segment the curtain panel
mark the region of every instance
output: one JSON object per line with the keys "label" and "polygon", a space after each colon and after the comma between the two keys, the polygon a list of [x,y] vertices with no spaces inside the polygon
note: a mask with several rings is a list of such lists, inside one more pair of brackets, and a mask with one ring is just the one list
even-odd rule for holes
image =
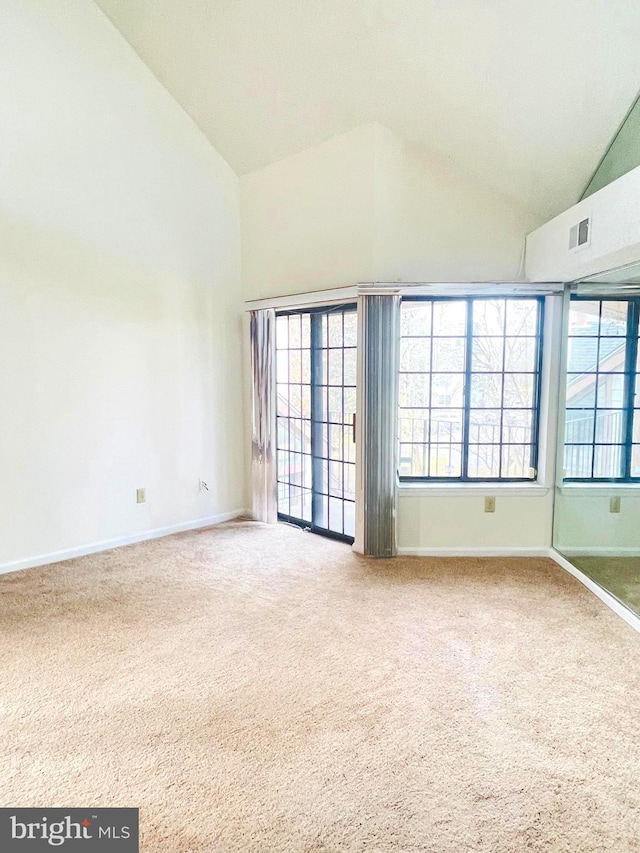
{"label": "curtain panel", "polygon": [[270,523],[277,523],[277,484],[275,447],[276,441],[275,335],[275,311],[271,309],[250,311],[251,366],[252,372],[252,450],[251,465],[252,487],[252,513],[255,520]]}

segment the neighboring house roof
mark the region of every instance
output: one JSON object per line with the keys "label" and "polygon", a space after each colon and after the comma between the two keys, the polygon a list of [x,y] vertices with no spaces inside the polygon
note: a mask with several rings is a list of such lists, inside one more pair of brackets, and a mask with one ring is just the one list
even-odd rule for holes
{"label": "neighboring house roof", "polygon": [[[569,380],[567,384],[567,406],[592,405],[587,395],[592,395],[596,366],[602,373],[623,371],[626,351],[626,340],[622,337],[601,337],[598,358],[598,338],[589,336],[598,334],[598,320],[587,321],[582,335],[571,339],[568,369],[569,373]],[[617,331],[618,325],[614,321],[607,330],[607,321],[603,318],[602,333]]]}
{"label": "neighboring house roof", "polygon": [[[596,369],[598,358],[598,327],[598,320],[594,318],[584,326],[582,335],[572,338],[570,345],[570,363],[568,368],[569,372],[591,372]],[[618,361],[624,361],[625,343],[625,337],[600,337],[599,360],[602,370],[614,370]],[[615,321],[609,322],[603,317],[601,335],[614,334],[619,328],[619,324]],[[579,346],[573,343],[579,341]],[[613,358],[614,364],[610,363]]]}

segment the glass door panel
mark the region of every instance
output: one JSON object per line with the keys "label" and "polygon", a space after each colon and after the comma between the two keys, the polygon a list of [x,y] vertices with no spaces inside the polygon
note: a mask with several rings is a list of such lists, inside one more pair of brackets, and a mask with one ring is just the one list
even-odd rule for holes
{"label": "glass door panel", "polygon": [[347,541],[352,541],[355,534],[355,436],[357,337],[357,314],[355,306],[339,306],[332,308],[280,314],[277,319],[277,442],[278,508],[280,518]]}
{"label": "glass door panel", "polygon": [[296,522],[312,522],[311,392],[310,339],[310,314],[289,314],[276,317],[276,388],[278,512],[283,518]]}

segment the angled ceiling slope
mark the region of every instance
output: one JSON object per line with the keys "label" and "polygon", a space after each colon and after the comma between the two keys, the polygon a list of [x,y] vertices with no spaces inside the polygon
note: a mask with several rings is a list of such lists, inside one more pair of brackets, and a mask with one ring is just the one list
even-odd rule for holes
{"label": "angled ceiling slope", "polygon": [[635,0],[490,0],[484,3],[462,0],[276,0],[97,0],[99,5],[238,174],[244,174],[298,152],[332,136],[371,121],[378,121],[406,140],[421,145],[453,169],[510,196],[542,222],[578,200],[640,87],[637,47],[640,42],[640,4]]}

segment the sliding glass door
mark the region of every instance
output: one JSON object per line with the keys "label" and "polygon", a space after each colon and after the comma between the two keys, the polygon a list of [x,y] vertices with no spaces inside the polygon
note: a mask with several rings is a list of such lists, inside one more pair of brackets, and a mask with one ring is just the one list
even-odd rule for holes
{"label": "sliding glass door", "polygon": [[355,437],[357,338],[357,314],[355,304],[292,312],[279,312],[276,323],[278,512],[281,519],[309,528],[315,532],[352,542],[355,531]]}

